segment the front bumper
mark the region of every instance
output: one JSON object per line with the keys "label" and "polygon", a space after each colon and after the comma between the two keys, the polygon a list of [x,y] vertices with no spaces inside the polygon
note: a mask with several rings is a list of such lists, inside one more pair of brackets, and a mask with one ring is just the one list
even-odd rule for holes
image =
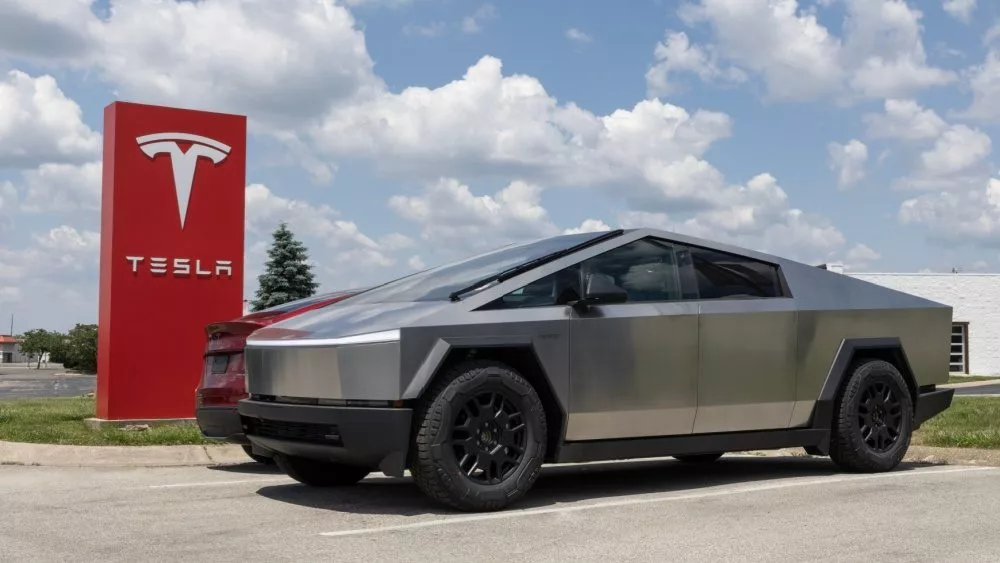
{"label": "front bumper", "polygon": [[233,405],[228,407],[204,407],[196,408],[195,415],[197,424],[205,438],[223,440],[242,445],[250,445],[243,433],[240,416],[237,407]]}
{"label": "front bumper", "polygon": [[952,402],[955,390],[952,388],[936,389],[927,391],[923,391],[918,395],[914,417],[914,430],[918,429],[922,424],[950,407]]}
{"label": "front bumper", "polygon": [[238,409],[244,434],[254,447],[273,453],[331,461],[376,469],[390,476],[401,477],[406,468],[412,412],[410,408],[378,408],[321,406],[266,402],[244,399],[239,402]]}

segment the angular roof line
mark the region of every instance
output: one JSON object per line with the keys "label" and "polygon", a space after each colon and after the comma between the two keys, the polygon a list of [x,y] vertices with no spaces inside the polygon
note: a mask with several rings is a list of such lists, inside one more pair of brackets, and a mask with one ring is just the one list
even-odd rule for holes
{"label": "angular roof line", "polygon": [[637,228],[628,230],[625,232],[640,232],[642,236],[655,236],[673,240],[683,244],[702,247],[740,255],[776,264],[789,263],[806,264],[771,254],[731,244],[655,228]]}

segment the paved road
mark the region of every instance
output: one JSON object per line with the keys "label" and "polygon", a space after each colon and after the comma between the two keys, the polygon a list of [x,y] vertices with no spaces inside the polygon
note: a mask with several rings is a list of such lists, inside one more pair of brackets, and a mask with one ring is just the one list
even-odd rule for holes
{"label": "paved road", "polygon": [[440,509],[423,498],[409,479],[371,477],[354,488],[339,491],[309,489],[267,469],[251,464],[212,468],[106,469],[0,466],[0,494],[4,508],[0,523],[0,561],[296,561],[561,561],[996,561],[1000,540],[996,532],[996,507],[1000,505],[1000,468],[948,466],[908,466],[896,472],[877,475],[836,474],[826,459],[727,457],[708,467],[691,467],[669,460],[547,468],[528,500],[516,510],[480,515],[457,514]]}
{"label": "paved road", "polygon": [[50,369],[43,368],[39,370],[29,368],[0,365],[0,400],[60,396],[76,396],[95,391],[96,375],[66,374],[64,368]]}

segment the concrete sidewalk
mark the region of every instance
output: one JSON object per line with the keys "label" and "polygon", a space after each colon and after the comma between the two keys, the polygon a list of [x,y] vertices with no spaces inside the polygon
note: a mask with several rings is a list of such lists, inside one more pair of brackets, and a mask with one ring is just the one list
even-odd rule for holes
{"label": "concrete sidewalk", "polygon": [[86,446],[41,444],[0,441],[0,464],[60,466],[111,467],[147,467],[198,466],[252,462],[239,445],[225,444],[203,446],[199,445],[157,446]]}

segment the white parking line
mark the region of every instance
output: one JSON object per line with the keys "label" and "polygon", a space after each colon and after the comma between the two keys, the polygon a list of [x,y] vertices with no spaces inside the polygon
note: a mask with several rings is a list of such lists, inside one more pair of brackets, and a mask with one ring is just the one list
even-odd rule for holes
{"label": "white parking line", "polygon": [[705,492],[675,495],[670,494],[653,497],[591,503],[551,508],[512,510],[466,516],[459,516],[399,525],[326,532],[320,533],[321,536],[340,537],[401,531],[471,522],[564,513],[686,500],[732,495],[815,485],[823,485],[840,482],[882,479],[900,479],[912,476],[932,475],[976,471],[994,470],[998,468],[977,466],[942,469],[916,470],[853,476],[846,476],[801,480],[794,480],[768,484],[755,485]]}
{"label": "white parking line", "polygon": [[181,483],[157,485],[151,485],[146,488],[153,489],[181,488],[186,487],[203,487],[218,486],[249,483],[260,483],[286,481],[290,481],[292,479],[285,477],[279,478],[253,479],[222,481],[215,481],[188,483]]}

